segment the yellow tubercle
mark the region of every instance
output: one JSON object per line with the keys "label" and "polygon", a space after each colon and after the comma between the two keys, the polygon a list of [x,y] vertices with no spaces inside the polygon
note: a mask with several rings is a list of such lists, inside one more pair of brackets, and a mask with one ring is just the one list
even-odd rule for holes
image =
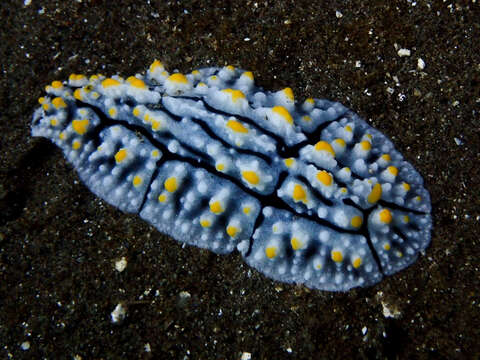
{"label": "yellow tubercle", "polygon": [[316,176],[317,180],[321,182],[324,186],[331,186],[333,182],[332,174],[331,176],[327,171],[323,170],[322,170],[318,172],[317,172]]}
{"label": "yellow tubercle", "polygon": [[58,120],[56,118],[52,118],[50,121],[50,125],[53,126],[57,126],[58,124]]}
{"label": "yellow tubercle", "polygon": [[132,112],[134,116],[139,117],[140,115],[140,109],[137,105],[133,110],[133,112]]}
{"label": "yellow tubercle", "polygon": [[398,174],[398,169],[394,166],[389,166],[387,169],[389,173],[393,175],[393,176],[397,176]]}
{"label": "yellow tubercle", "polygon": [[185,75],[184,75],[180,73],[174,73],[168,77],[166,81],[169,81],[181,84],[188,84],[188,80]]}
{"label": "yellow tubercle", "polygon": [[391,157],[390,154],[383,154],[381,157],[381,159],[387,162],[390,162],[391,161]]}
{"label": "yellow tubercle", "polygon": [[153,120],[152,123],[152,130],[157,131],[161,129],[161,122],[157,120]]}
{"label": "yellow tubercle", "polygon": [[211,224],[210,220],[206,219],[201,219],[200,221],[200,225],[205,228],[207,228],[211,226]]}
{"label": "yellow tubercle", "polygon": [[328,142],[324,141],[320,141],[315,144],[315,150],[318,151],[325,151],[329,153],[333,156],[335,156],[335,152],[333,148]]}
{"label": "yellow tubercle", "polygon": [[308,202],[307,199],[307,195],[305,190],[302,185],[296,184],[295,184],[293,189],[292,198],[293,198],[295,202],[301,201],[306,204]]}
{"label": "yellow tubercle", "polygon": [[250,214],[251,210],[252,209],[248,206],[244,206],[246,207],[243,207],[242,212],[243,210],[243,213],[247,215]]}
{"label": "yellow tubercle", "polygon": [[314,103],[315,105],[315,102],[313,98],[307,98],[305,101],[305,102],[313,105]]}
{"label": "yellow tubercle", "polygon": [[127,78],[127,82],[132,86],[139,89],[147,89],[147,87],[143,80],[137,78],[133,76],[131,76]]}
{"label": "yellow tubercle", "polygon": [[363,221],[362,217],[360,216],[353,216],[351,220],[351,224],[354,228],[358,228],[362,225]]}
{"label": "yellow tubercle", "polygon": [[222,163],[218,163],[217,165],[216,163],[216,170],[222,172],[224,171],[225,167],[226,166]]}
{"label": "yellow tubercle", "polygon": [[343,261],[343,253],[339,250],[332,250],[331,253],[331,258],[334,262],[339,263]]}
{"label": "yellow tubercle", "polygon": [[114,156],[116,163],[118,164],[122,162],[127,158],[128,154],[128,152],[126,148],[121,148]]}
{"label": "yellow tubercle", "polygon": [[116,80],[111,78],[108,78],[104,80],[103,79],[102,83],[101,83],[104,88],[108,88],[114,86],[119,86],[121,84],[120,82]]}
{"label": "yellow tubercle", "polygon": [[223,212],[224,210],[220,202],[219,201],[215,201],[210,204],[210,211],[214,213],[215,214],[219,214]]}
{"label": "yellow tubercle", "polygon": [[285,96],[291,101],[293,102],[294,100],[294,95],[292,89],[289,87],[287,87],[282,90],[282,91]]}
{"label": "yellow tubercle", "polygon": [[73,94],[74,98],[78,100],[82,100],[83,98],[82,93],[80,89],[76,89]]}
{"label": "yellow tubercle", "polygon": [[53,81],[51,84],[51,85],[54,89],[58,89],[63,87],[63,86],[62,82],[58,81]]}
{"label": "yellow tubercle", "polygon": [[404,215],[402,219],[405,224],[408,223],[409,223],[410,220],[408,215]]}
{"label": "yellow tubercle", "polygon": [[57,97],[52,100],[52,104],[53,104],[55,108],[60,109],[58,108],[63,108],[67,107],[67,105],[64,100],[60,97]]}
{"label": "yellow tubercle", "polygon": [[238,231],[237,227],[233,226],[227,226],[227,227],[226,231],[229,236],[231,237],[235,237]]}
{"label": "yellow tubercle", "polygon": [[167,198],[166,194],[160,194],[158,198],[158,201],[162,203],[166,201],[167,199]]}
{"label": "yellow tubercle", "polygon": [[334,140],[334,144],[335,142],[338,146],[342,147],[345,147],[346,145],[346,144],[345,140],[341,138],[338,138]]}
{"label": "yellow tubercle", "polygon": [[370,193],[367,198],[367,201],[372,204],[376,203],[381,198],[382,192],[382,188],[380,183],[376,183],[373,187],[371,192]]}
{"label": "yellow tubercle", "polygon": [[153,63],[150,66],[149,70],[150,72],[154,72],[157,68],[163,70],[164,68],[163,64],[158,60],[155,59]]}
{"label": "yellow tubercle", "polygon": [[306,115],[301,117],[302,121],[307,122],[311,122],[312,120],[312,118],[310,116]]}
{"label": "yellow tubercle", "polygon": [[360,267],[362,264],[362,259],[359,257],[355,257],[352,262],[352,266],[356,269]]}
{"label": "yellow tubercle", "polygon": [[110,108],[109,108],[108,112],[110,116],[110,117],[115,118],[117,116],[117,112],[116,108],[112,107]]}
{"label": "yellow tubercle", "polygon": [[168,177],[164,182],[164,187],[168,192],[172,193],[176,191],[178,187],[177,181],[175,177]]}
{"label": "yellow tubercle", "polygon": [[365,140],[360,143],[362,150],[367,151],[371,149],[371,143],[369,141]]}
{"label": "yellow tubercle", "polygon": [[352,129],[350,125],[348,125],[344,127],[345,131],[350,132],[352,132]]}
{"label": "yellow tubercle", "polygon": [[242,171],[242,177],[249,183],[253,185],[255,185],[259,184],[260,180],[260,178],[258,174],[254,171],[250,171],[246,170],[248,171]]}
{"label": "yellow tubercle", "polygon": [[150,123],[152,122],[152,118],[149,113],[145,113],[143,119],[144,123]]}
{"label": "yellow tubercle", "polygon": [[240,99],[245,99],[246,97],[244,93],[242,91],[229,88],[222,90],[221,91],[230,95],[233,102],[234,103],[235,103]]}
{"label": "yellow tubercle", "polygon": [[296,237],[292,237],[290,242],[293,250],[298,250],[302,248],[303,246],[303,242],[299,239]]}
{"label": "yellow tubercle", "polygon": [[72,144],[72,148],[75,150],[78,150],[81,146],[81,142],[77,140],[74,140]]}
{"label": "yellow tubercle", "polygon": [[286,158],[288,159],[284,159],[284,161],[285,165],[289,168],[294,165],[295,161],[295,159],[293,158]]}
{"label": "yellow tubercle", "polygon": [[242,76],[244,76],[248,78],[253,81],[254,79],[253,73],[251,71],[247,71],[243,73]]}
{"label": "yellow tubercle", "polygon": [[383,248],[385,251],[389,251],[391,248],[391,246],[389,242],[385,242],[387,243],[384,243]]}
{"label": "yellow tubercle", "polygon": [[61,140],[65,140],[66,138],[66,133],[63,131],[59,133],[59,139]]}
{"label": "yellow tubercle", "polygon": [[248,133],[248,129],[241,123],[238,121],[231,119],[229,121],[228,119],[226,126],[235,132],[240,133]]}
{"label": "yellow tubercle", "polygon": [[265,248],[265,253],[267,257],[267,258],[272,259],[276,257],[277,255],[277,248],[273,246],[272,246]]}
{"label": "yellow tubercle", "polygon": [[69,77],[69,81],[74,81],[85,80],[86,78],[86,76],[82,74],[78,74],[72,73]]}
{"label": "yellow tubercle", "polygon": [[140,186],[143,182],[143,179],[139,176],[138,175],[134,177],[132,182],[135,187],[136,187]]}
{"label": "yellow tubercle", "polygon": [[286,108],[282,106],[274,106],[272,109],[272,110],[275,114],[279,115],[289,124],[293,124],[293,118]]}
{"label": "yellow tubercle", "polygon": [[409,191],[411,187],[410,184],[409,184],[405,182],[402,183],[403,188],[405,191]]}
{"label": "yellow tubercle", "polygon": [[390,211],[391,210],[386,209],[382,209],[379,214],[379,218],[381,222],[386,224],[390,224],[392,220],[392,215]]}
{"label": "yellow tubercle", "polygon": [[82,120],[73,120],[72,123],[72,127],[75,132],[80,135],[84,135],[87,131],[89,123],[89,121],[88,119],[84,119]]}

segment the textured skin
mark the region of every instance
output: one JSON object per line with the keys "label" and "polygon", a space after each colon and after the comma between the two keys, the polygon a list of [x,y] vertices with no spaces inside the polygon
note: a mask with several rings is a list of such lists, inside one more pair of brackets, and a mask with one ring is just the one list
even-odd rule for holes
{"label": "textured skin", "polygon": [[410,265],[429,244],[432,224],[430,198],[420,175],[401,156],[386,137],[339,103],[316,99],[296,103],[291,89],[269,92],[255,86],[252,73],[231,67],[199,69],[189,74],[167,73],[160,62],[154,61],[146,74],[128,78],[72,75],[66,83],[55,81],[46,88],[47,96],[39,99],[41,106],[34,114],[31,135],[49,138],[60,147],[83,181],[96,195],[125,212],[137,213],[162,232],[180,241],[220,253],[228,253],[238,248],[248,264],[275,280],[302,283],[309,287],[332,291],[344,291],[357,286],[367,286]]}

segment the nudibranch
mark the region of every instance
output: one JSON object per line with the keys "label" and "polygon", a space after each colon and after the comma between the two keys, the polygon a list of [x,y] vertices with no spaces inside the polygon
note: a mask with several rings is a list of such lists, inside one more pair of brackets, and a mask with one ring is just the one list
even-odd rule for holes
{"label": "nudibranch", "polygon": [[269,92],[255,85],[253,73],[230,66],[202,68],[186,74],[178,72],[168,73],[160,61],[154,61],[146,73],[128,77],[72,74],[67,81],[54,81],[46,87],[46,92],[33,116],[32,135],[48,138],[60,148],[83,182],[93,193],[124,212],[135,213],[162,232],[181,242],[223,254],[238,250],[248,264],[275,281],[303,284],[309,288],[338,291],[371,285],[413,263],[430,242],[432,225],[430,197],[418,172],[401,155],[386,136],[370,126],[356,114],[338,102],[309,98],[302,102],[296,100],[290,88]]}

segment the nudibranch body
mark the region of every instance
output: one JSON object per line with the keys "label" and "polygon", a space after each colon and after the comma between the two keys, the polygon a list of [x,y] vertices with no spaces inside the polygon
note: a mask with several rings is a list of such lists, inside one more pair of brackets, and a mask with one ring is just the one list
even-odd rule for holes
{"label": "nudibranch body", "polygon": [[410,265],[429,244],[432,225],[430,198],[421,177],[383,134],[371,127],[353,112],[337,102],[310,98],[298,103],[290,87],[273,93],[255,86],[253,73],[229,66],[198,69],[188,74],[168,73],[159,61],[155,61],[145,74],[128,77],[95,75],[89,77],[73,74],[66,82],[55,81],[46,88],[47,95],[39,99],[41,105],[33,115],[32,135],[46,137],[60,147],[87,187],[107,202],[125,212],[134,213],[177,240],[222,254],[238,249],[248,264],[274,280],[304,284],[308,287],[333,291],[345,291],[353,287],[367,286]]}

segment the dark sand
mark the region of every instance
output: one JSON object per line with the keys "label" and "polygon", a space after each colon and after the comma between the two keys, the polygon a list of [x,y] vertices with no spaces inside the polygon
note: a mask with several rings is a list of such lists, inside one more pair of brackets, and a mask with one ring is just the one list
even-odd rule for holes
{"label": "dark sand", "polygon": [[[243,352],[252,353],[252,359],[392,358],[447,359],[480,357],[479,239],[480,225],[479,115],[480,97],[480,3],[472,1],[416,1],[349,1],[317,6],[315,1],[249,1],[213,6],[207,1],[69,1],[35,0],[28,6],[19,1],[1,1],[0,188],[0,358],[5,359],[141,359],[145,358],[184,359],[240,359]],[[271,281],[244,264],[239,253],[221,257],[207,251],[183,246],[159,233],[137,217],[123,214],[100,200],[80,183],[76,174],[57,148],[44,139],[30,137],[30,119],[46,84],[75,72],[129,75],[144,71],[155,58],[161,59],[170,70],[229,64],[254,71],[257,83],[270,90],[290,86],[298,99],[310,96],[339,100],[392,139],[399,151],[420,171],[431,194],[435,221],[432,244],[414,265],[370,288],[341,293],[329,293]],[[110,314],[118,303],[127,305],[127,317],[119,324],[112,324]],[[124,256],[129,260],[122,274],[114,270],[114,261]],[[410,48],[411,56],[399,57],[396,48]],[[418,57],[427,63],[423,71],[417,68]],[[385,308],[394,313],[394,317],[386,317]],[[337,19],[336,9],[344,16]]]}

